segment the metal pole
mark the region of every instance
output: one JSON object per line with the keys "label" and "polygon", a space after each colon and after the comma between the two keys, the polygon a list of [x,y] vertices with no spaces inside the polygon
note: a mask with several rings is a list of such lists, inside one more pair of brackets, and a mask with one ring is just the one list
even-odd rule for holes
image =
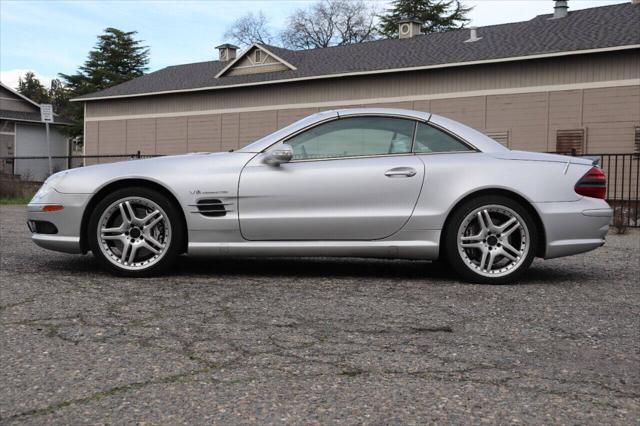
{"label": "metal pole", "polygon": [[46,137],[48,152],[48,157],[49,175],[53,175],[53,170],[51,152],[50,138],[49,131],[49,122],[45,122],[46,132]]}

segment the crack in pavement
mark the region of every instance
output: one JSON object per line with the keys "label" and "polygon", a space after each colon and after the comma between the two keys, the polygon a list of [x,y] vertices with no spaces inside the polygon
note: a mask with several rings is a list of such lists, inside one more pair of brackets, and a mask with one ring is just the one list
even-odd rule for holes
{"label": "crack in pavement", "polygon": [[[640,326],[640,296],[634,278],[637,274],[627,247],[634,241],[613,235],[605,249],[571,258],[536,263],[521,285],[489,287],[461,283],[443,268],[410,261],[348,259],[219,259],[209,262],[181,258],[172,275],[140,280],[115,278],[94,269],[95,265],[89,258],[45,253],[17,232],[0,245],[3,273],[0,277],[0,375],[0,423],[53,421],[76,424],[89,412],[91,422],[114,422],[113,411],[119,409],[116,422],[188,423],[189,417],[179,412],[184,404],[202,423],[214,409],[237,413],[241,417],[213,417],[220,422],[307,422],[326,423],[357,419],[364,423],[463,423],[495,420],[495,415],[525,423],[631,423],[638,418],[640,344],[637,333]],[[12,213],[1,217],[2,226],[21,217]],[[157,417],[166,411],[179,417]],[[186,401],[171,392],[185,392]]]}

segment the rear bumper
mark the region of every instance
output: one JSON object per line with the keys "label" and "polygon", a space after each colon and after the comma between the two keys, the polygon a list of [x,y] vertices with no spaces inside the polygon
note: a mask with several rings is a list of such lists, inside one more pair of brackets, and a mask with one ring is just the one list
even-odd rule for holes
{"label": "rear bumper", "polygon": [[605,201],[598,199],[585,197],[577,201],[567,202],[536,203],[535,206],[539,213],[545,229],[546,243],[544,258],[548,259],[586,252],[604,245],[613,211]]}

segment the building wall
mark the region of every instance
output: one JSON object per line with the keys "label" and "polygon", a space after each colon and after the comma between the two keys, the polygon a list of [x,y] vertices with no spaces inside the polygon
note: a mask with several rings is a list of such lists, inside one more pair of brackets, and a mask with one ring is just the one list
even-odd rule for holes
{"label": "building wall", "polygon": [[16,95],[3,87],[0,86],[0,110],[5,110],[25,112],[40,112],[39,108]]}
{"label": "building wall", "polygon": [[509,148],[539,151],[556,151],[556,131],[566,129],[584,129],[586,134],[585,149],[589,152],[632,152],[634,127],[640,124],[640,57],[637,51],[590,55],[459,68],[310,81],[305,82],[92,102],[87,103],[87,133],[85,143],[86,154],[121,153],[166,154],[193,151],[211,151],[235,149],[313,112],[339,107],[360,106],[379,106],[429,111],[461,121],[484,132],[506,133]]}
{"label": "building wall", "polygon": [[[48,156],[45,126],[41,124],[36,124],[16,123],[15,146],[15,152],[17,157],[26,156]],[[26,159],[24,160],[16,160],[14,165],[15,169],[14,174],[20,175],[22,179],[34,181],[44,181],[49,175],[48,159]],[[68,145],[67,138],[61,130],[56,126],[50,126],[50,132],[51,152],[52,156],[68,156]],[[67,169],[67,159],[53,159],[53,171],[55,172]]]}

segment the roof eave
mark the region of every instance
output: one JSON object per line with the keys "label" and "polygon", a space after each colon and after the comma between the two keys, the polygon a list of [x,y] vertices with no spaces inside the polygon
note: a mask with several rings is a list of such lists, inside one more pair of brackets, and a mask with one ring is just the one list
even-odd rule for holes
{"label": "roof eave", "polygon": [[[0,114],[0,119],[1,119],[9,121],[21,122],[39,124],[46,124],[45,122],[37,120],[21,119],[19,118],[3,116],[4,115]],[[49,122],[50,125],[63,126],[69,126],[73,125],[73,123],[63,122]]]}
{"label": "roof eave", "polygon": [[40,105],[34,101],[5,84],[1,82],[0,81],[0,86],[11,92],[22,99],[26,101],[39,108],[40,108]]}
{"label": "roof eave", "polygon": [[[337,78],[351,76],[371,75],[388,73],[405,72],[466,66],[530,60],[575,55],[591,54],[625,50],[640,49],[640,44],[632,44],[612,47],[565,51],[521,56],[462,62],[428,65],[412,67],[352,72],[300,77],[285,79],[263,81],[186,89],[181,89],[153,92],[119,95],[78,98],[71,99],[71,102],[82,102],[162,95],[169,94],[228,89],[232,88],[285,83],[311,80]],[[222,69],[221,73],[226,70]]]}

